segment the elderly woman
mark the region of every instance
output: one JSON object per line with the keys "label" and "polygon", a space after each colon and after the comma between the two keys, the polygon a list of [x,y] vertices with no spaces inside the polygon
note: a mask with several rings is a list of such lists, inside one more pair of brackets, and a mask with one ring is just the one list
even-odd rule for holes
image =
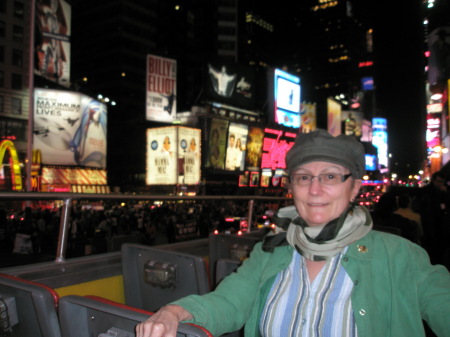
{"label": "elderly woman", "polygon": [[353,203],[361,185],[364,172],[364,150],[362,144],[349,136],[334,137],[322,130],[299,135],[285,158],[290,175],[290,187],[295,205],[279,210],[276,223],[287,231],[266,238],[263,242],[256,245],[251,255],[236,272],[224,279],[215,291],[202,296],[192,295],[164,307],[148,320],[138,325],[136,329],[138,337],[175,336],[178,322],[187,320],[203,326],[217,336],[245,327],[245,336],[334,336],[425,336],[423,318],[438,336],[450,336],[450,275],[444,267],[431,265],[425,251],[413,243],[398,236],[372,230],[372,219],[366,209]]}

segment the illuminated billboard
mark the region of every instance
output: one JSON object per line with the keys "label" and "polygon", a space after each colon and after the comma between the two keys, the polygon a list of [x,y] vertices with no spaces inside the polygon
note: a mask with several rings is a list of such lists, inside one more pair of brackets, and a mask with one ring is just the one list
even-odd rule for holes
{"label": "illuminated billboard", "polygon": [[199,129],[185,127],[177,127],[178,133],[178,184],[194,185],[200,183],[201,151],[201,130]]}
{"label": "illuminated billboard", "polygon": [[374,82],[373,77],[363,77],[361,80],[361,86],[364,91],[369,91],[374,90]]}
{"label": "illuminated billboard", "polygon": [[372,118],[372,144],[377,148],[378,156],[378,163],[380,167],[381,172],[383,168],[388,169],[388,141],[387,124],[387,120],[384,118]]}
{"label": "illuminated billboard", "polygon": [[441,114],[439,113],[435,113],[431,114],[427,114],[427,121],[426,138],[427,148],[432,149],[441,144],[441,131],[440,133],[441,125]]}
{"label": "illuminated billboard", "polygon": [[43,164],[62,165],[71,165],[102,168],[106,168],[107,142],[107,109],[106,105],[87,96],[77,93],[65,91],[44,89],[35,89],[34,108],[33,149],[41,151]]}
{"label": "illuminated billboard", "polygon": [[341,113],[342,124],[341,125],[343,131],[345,135],[354,137],[358,139],[362,138],[362,126],[363,122],[362,113],[357,111],[342,110]]}
{"label": "illuminated billboard", "polygon": [[266,128],[265,133],[263,144],[263,148],[261,169],[268,168],[272,170],[281,169],[286,169],[285,157],[287,152],[293,145],[295,141],[296,135],[295,133],[285,132],[281,130]]}
{"label": "illuminated billboard", "polygon": [[316,105],[317,104],[307,103],[302,103],[301,106],[300,110],[301,124],[301,132],[304,133],[308,133],[313,131],[317,128]]}
{"label": "illuminated billboard", "polygon": [[248,126],[244,124],[230,123],[228,131],[228,138],[226,154],[225,169],[233,171],[240,171],[244,170],[246,148],[247,144]]}
{"label": "illuminated billboard", "polygon": [[255,101],[255,76],[254,71],[251,67],[247,67],[234,63],[219,61],[212,61],[208,63],[205,73],[205,79],[204,83],[205,93],[204,91],[205,98],[209,99],[213,101],[253,110]]}
{"label": "illuminated billboard", "polygon": [[299,128],[301,123],[300,116],[301,89],[300,82],[300,78],[296,76],[283,71],[279,69],[275,69],[269,72],[269,100],[273,102],[273,111],[270,112],[273,116],[275,123],[288,127]]}
{"label": "illuminated billboard", "polygon": [[192,128],[175,126],[173,127],[167,127],[147,129],[146,178],[146,185],[169,185],[182,184],[191,185],[198,184],[200,180],[201,148],[201,130]]}
{"label": "illuminated billboard", "polygon": [[177,98],[176,86],[177,66],[176,60],[166,58],[153,55],[147,55],[147,63],[146,94],[146,119],[148,120],[160,122],[172,122],[175,118],[176,114]]}
{"label": "illuminated billboard", "polygon": [[66,0],[36,0],[36,14],[35,49],[35,60],[34,73],[58,84],[68,87],[70,84],[70,53],[71,17],[71,6]]}
{"label": "illuminated billboard", "polygon": [[431,32],[428,36],[428,46],[430,53],[428,65],[428,81],[430,85],[441,84],[446,84],[450,76],[449,52],[450,38],[450,27],[446,26],[441,26]]}
{"label": "illuminated billboard", "polygon": [[205,167],[209,168],[218,169],[224,169],[225,159],[226,146],[227,138],[226,139],[228,127],[229,122],[226,120],[213,118],[211,120],[209,137],[208,152]]}
{"label": "illuminated billboard", "polygon": [[245,159],[245,166],[246,170],[255,171],[259,171],[261,165],[263,144],[264,136],[264,130],[259,127],[249,126],[249,130],[247,140],[247,149]]}
{"label": "illuminated billboard", "polygon": [[368,171],[374,171],[378,169],[378,167],[376,155],[369,154],[365,154],[365,170]]}
{"label": "illuminated billboard", "polygon": [[341,134],[342,134],[341,121],[341,104],[337,102],[333,99],[328,97],[327,102],[327,113],[328,117],[327,128],[328,132],[333,136],[337,136]]}

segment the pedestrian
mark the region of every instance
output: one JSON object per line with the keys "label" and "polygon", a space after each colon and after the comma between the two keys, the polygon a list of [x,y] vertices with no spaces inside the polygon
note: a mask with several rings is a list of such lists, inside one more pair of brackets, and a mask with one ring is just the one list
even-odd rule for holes
{"label": "pedestrian", "polygon": [[250,256],[237,271],[224,279],[213,292],[203,295],[190,295],[161,308],[157,313],[136,327],[137,337],[175,336],[179,321],[193,322],[203,326],[216,336],[238,330],[245,326],[245,336],[380,336],[425,336],[424,319],[438,336],[450,336],[450,274],[446,268],[430,264],[427,253],[419,246],[397,235],[373,230],[371,217],[367,208],[354,204],[362,183],[365,165],[363,145],[352,137],[343,135],[334,137],[322,129],[306,134],[299,134],[286,156],[286,162],[294,205],[280,209],[275,218],[276,223],[286,231],[267,237],[255,246]]}

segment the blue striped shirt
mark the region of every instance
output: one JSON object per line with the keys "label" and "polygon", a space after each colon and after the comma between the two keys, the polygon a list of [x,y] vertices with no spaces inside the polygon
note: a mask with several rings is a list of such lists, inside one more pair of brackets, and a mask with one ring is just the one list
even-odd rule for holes
{"label": "blue striped shirt", "polygon": [[304,258],[298,253],[294,251],[294,256],[288,268],[279,273],[266,301],[260,322],[260,332],[263,337],[286,337],[291,336],[314,337],[356,337],[357,333],[351,303],[351,294],[353,283],[341,265],[341,258],[343,253],[338,254],[327,262],[311,284],[310,282]]}

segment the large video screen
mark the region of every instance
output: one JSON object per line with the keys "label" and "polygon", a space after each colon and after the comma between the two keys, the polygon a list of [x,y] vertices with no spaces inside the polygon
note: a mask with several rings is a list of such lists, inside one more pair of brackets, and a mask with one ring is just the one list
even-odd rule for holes
{"label": "large video screen", "polygon": [[274,113],[275,122],[286,127],[299,128],[300,126],[300,107],[301,93],[300,78],[276,68],[274,74],[274,91],[275,115]]}

